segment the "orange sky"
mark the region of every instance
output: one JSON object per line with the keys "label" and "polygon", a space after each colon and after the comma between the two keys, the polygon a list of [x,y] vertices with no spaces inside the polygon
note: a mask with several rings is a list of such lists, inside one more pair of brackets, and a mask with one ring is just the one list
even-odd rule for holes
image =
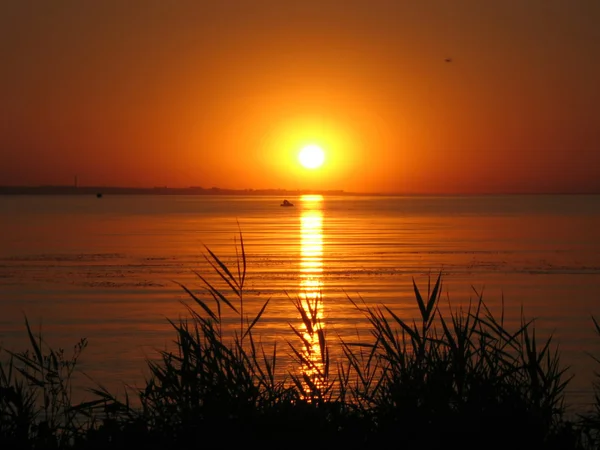
{"label": "orange sky", "polygon": [[[600,0],[409,1],[289,1],[273,0],[203,1],[167,0],[121,1],[6,0],[0,4],[0,185],[71,184],[77,174],[81,185],[153,186],[157,185],[237,188],[336,189],[365,192],[431,193],[536,192],[600,192]],[[320,144],[328,154],[324,167],[312,172],[300,168],[294,156],[307,143]]]}

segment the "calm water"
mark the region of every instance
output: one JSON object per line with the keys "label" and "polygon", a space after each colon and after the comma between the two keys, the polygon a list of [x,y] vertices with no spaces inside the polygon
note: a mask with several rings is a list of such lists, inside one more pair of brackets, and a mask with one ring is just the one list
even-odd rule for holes
{"label": "calm water", "polygon": [[101,199],[85,196],[0,196],[0,340],[4,347],[21,350],[25,345],[24,314],[52,345],[70,348],[82,336],[90,340],[81,365],[86,373],[116,391],[124,383],[137,384],[145,377],[145,357],[155,357],[156,349],[171,348],[173,335],[165,317],[176,319],[187,312],[181,302],[189,300],[176,281],[200,293],[202,284],[194,273],[211,274],[204,257],[204,244],[227,262],[235,262],[235,241],[240,224],[248,260],[247,310],[256,312],[268,297],[272,299],[258,328],[263,339],[294,340],[288,324],[299,325],[301,320],[290,298],[308,298],[320,291],[324,302],[321,313],[330,339],[368,337],[368,326],[346,297],[374,304],[385,304],[406,319],[418,318],[411,285],[413,276],[426,292],[428,274],[444,273],[444,289],[453,307],[467,304],[474,295],[472,287],[481,292],[492,310],[499,313],[503,295],[507,320],[517,326],[522,305],[528,318],[538,317],[536,329],[543,335],[554,333],[564,358],[574,376],[569,397],[574,404],[588,400],[595,364],[585,352],[600,354],[600,339],[595,336],[590,314],[600,318],[600,196],[416,197],[293,197],[294,208],[280,208],[281,197],[173,196],[106,196]]}

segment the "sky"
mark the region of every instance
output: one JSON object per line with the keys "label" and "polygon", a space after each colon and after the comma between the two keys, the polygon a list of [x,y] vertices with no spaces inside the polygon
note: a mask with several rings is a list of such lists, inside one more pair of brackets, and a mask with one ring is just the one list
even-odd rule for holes
{"label": "sky", "polygon": [[[73,184],[76,175],[81,186],[181,187],[194,186],[242,189],[340,189],[351,192],[412,193],[493,193],[600,192],[600,0],[433,0],[405,1],[161,0],[3,0],[0,6],[0,185]],[[296,157],[302,146],[316,144],[325,151],[325,162],[319,169],[303,169]]]}

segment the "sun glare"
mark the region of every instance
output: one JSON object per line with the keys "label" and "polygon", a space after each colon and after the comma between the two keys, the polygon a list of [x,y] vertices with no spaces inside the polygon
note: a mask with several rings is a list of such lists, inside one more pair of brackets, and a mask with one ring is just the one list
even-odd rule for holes
{"label": "sun glare", "polygon": [[308,169],[315,169],[319,167],[323,164],[325,157],[323,150],[319,146],[315,145],[310,145],[303,147],[299,154],[298,158],[302,166]]}

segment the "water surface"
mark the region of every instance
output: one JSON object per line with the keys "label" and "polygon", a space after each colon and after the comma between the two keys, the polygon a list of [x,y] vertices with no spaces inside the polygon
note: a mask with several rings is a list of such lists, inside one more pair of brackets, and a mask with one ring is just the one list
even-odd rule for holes
{"label": "water surface", "polygon": [[[600,354],[600,339],[595,336],[590,315],[600,316],[600,196],[392,197],[343,196],[331,197],[309,196],[287,198],[296,205],[292,208],[280,208],[281,199],[269,196],[138,196],[2,196],[0,202],[0,341],[5,348],[25,348],[24,315],[54,345],[69,348],[82,336],[91,342],[83,357],[83,370],[109,387],[138,383],[144,378],[145,358],[156,356],[156,349],[172,348],[173,335],[166,320],[187,314],[181,302],[190,300],[177,283],[182,283],[201,295],[202,283],[194,272],[210,275],[204,244],[229,264],[235,263],[236,239],[241,228],[247,257],[246,311],[255,313],[269,297],[271,301],[257,329],[265,341],[294,339],[289,325],[300,325],[300,317],[291,299],[309,300],[320,294],[323,301],[320,311],[329,340],[368,337],[367,323],[347,298],[388,306],[406,320],[419,317],[411,287],[413,278],[426,292],[428,276],[443,272],[444,288],[442,307],[447,308],[447,295],[453,307],[466,306],[481,290],[491,310],[499,313],[503,297],[508,325],[518,326],[522,306],[528,318],[537,317],[536,328],[543,337],[553,333],[574,378],[569,396],[577,403],[588,400],[595,364],[585,352]],[[231,317],[231,327],[237,326],[237,319]]]}

